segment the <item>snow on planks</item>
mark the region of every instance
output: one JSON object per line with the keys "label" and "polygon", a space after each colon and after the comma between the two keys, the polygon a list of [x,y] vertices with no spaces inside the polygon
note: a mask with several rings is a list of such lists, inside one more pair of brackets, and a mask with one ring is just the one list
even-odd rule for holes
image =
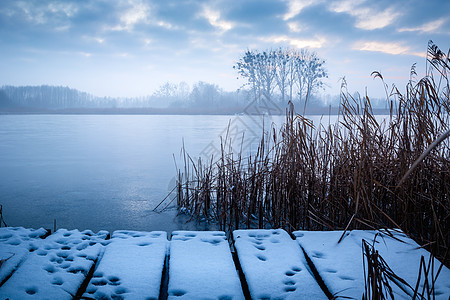
{"label": "snow on planks", "polygon": [[125,299],[130,297],[133,299],[158,299],[160,291],[162,274],[168,245],[167,233],[160,231],[146,232],[121,230],[114,232],[95,271],[84,296],[87,299]]}
{"label": "snow on planks", "polygon": [[[245,299],[224,231],[201,232],[197,231],[178,231],[173,233],[172,240],[168,241],[166,232],[115,231],[111,240],[104,241],[108,233],[104,231],[95,234],[91,231],[66,230],[61,229],[45,239],[41,239],[46,233],[45,229],[0,228],[0,277],[4,283],[0,287],[0,299],[69,299],[84,291],[88,273],[97,261],[96,269],[82,298],[89,299],[158,299],[161,285],[161,279],[169,244],[170,251],[168,299]],[[372,244],[375,238],[375,248],[396,274],[407,281],[410,286],[415,287],[422,255],[427,263],[431,255],[400,231],[348,231],[342,241],[337,243],[343,231],[322,232],[297,231],[295,242],[283,229],[271,230],[234,230],[234,243],[239,261],[252,299],[326,299],[325,294],[320,288],[307,264],[302,247],[331,294],[338,297],[360,299],[364,290],[362,239]],[[435,299],[450,299],[450,270],[434,259],[434,268],[428,278],[429,285],[440,269],[435,285]],[[400,288],[391,283],[396,299],[411,299],[411,288]]]}
{"label": "snow on planks", "polygon": [[244,299],[244,297],[238,275],[235,267],[227,240],[224,232],[218,231],[209,231],[205,232],[195,231],[177,231],[172,233],[172,237],[170,245],[169,274],[168,299],[207,299],[232,300]]}
{"label": "snow on planks", "polygon": [[309,272],[306,266],[306,261],[298,244],[283,230],[278,229],[276,230],[235,230],[233,233],[236,250],[242,270],[245,276],[252,299],[328,299],[314,278]]}
{"label": "snow on planks", "polygon": [[298,243],[305,251],[311,260],[329,290],[333,296],[342,297],[350,297],[356,299],[360,299],[364,291],[364,274],[362,258],[361,238],[357,238],[357,235],[351,235],[351,232],[347,232],[345,239],[338,244],[337,243],[343,232],[339,231],[309,232],[311,231],[297,231],[293,233]]}
{"label": "snow on planks", "polygon": [[98,257],[102,249],[101,241],[103,243],[108,233],[104,231],[95,234],[89,230],[81,232],[74,230],[69,231],[64,229],[60,229],[52,235],[43,240],[37,240],[33,242],[33,252],[29,253],[26,259],[22,264],[4,284],[0,288],[0,295],[1,299],[72,299],[85,279],[86,275]]}
{"label": "snow on planks", "polygon": [[5,227],[0,229],[0,286],[19,266],[26,258],[29,253],[35,251],[37,248],[35,241],[39,241],[41,237],[45,236],[48,232],[42,228],[36,230],[34,229],[27,229],[20,227]]}
{"label": "snow on planks", "polygon": [[[363,238],[371,245],[375,239],[375,248],[393,271],[415,289],[419,270],[419,265],[422,254],[427,264],[431,254],[423,249],[416,243],[401,232],[392,230],[388,231],[370,231],[354,230],[346,232],[342,241],[338,244],[343,231],[325,231],[321,232],[305,231],[297,231],[293,233],[297,241],[309,256],[328,289],[334,296],[361,299],[364,291],[364,277],[362,243]],[[444,266],[437,277],[435,293],[436,299],[448,299],[450,295],[450,270]],[[411,299],[412,289],[405,287],[401,290],[396,284],[391,283],[395,297],[401,299]],[[441,263],[435,259],[433,273],[429,275],[428,279],[431,284],[431,277],[436,275]],[[425,280],[421,280],[422,287]]]}

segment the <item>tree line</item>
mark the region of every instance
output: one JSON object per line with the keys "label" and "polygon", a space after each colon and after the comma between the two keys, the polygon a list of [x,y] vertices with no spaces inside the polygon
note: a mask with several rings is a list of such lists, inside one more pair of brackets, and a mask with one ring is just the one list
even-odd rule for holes
{"label": "tree line", "polygon": [[91,94],[67,87],[43,85],[39,86],[6,86],[0,87],[0,108],[12,108],[16,107],[42,109],[97,108],[145,108],[154,107],[158,108],[171,107],[210,107],[239,106],[247,101],[242,98],[244,93],[223,91],[218,85],[199,81],[191,87],[186,83],[182,82],[178,84],[168,82],[161,85],[152,95],[139,97],[98,97]]}
{"label": "tree line", "polygon": [[269,100],[284,107],[288,100],[302,104],[315,99],[314,106],[324,106],[322,102],[313,97],[325,86],[323,80],[328,76],[324,67],[325,61],[319,58],[316,53],[305,49],[300,50],[286,49],[279,48],[275,50],[247,50],[233,67],[236,71],[239,77],[246,81],[242,88],[231,92],[225,91],[216,84],[199,81],[191,86],[185,82],[175,83],[167,82],[163,84],[151,95],[140,97],[99,97],[67,87],[43,85],[39,86],[4,86],[0,88],[0,108],[62,109],[83,108],[95,109],[114,108],[182,108],[200,109],[204,108],[215,109],[228,108],[240,113],[251,101]]}
{"label": "tree line", "polygon": [[111,107],[115,105],[115,99],[109,98],[103,98],[94,96],[88,93],[79,91],[68,87],[56,86],[42,85],[40,86],[3,86],[0,90],[0,107],[15,107],[38,108],[49,108],[56,109],[75,108],[83,107],[88,108]]}

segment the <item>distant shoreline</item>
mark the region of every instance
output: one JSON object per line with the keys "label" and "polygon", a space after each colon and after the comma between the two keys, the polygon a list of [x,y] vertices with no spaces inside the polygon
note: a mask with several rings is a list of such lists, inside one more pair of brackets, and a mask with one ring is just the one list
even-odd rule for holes
{"label": "distant shoreline", "polygon": [[[244,109],[236,110],[238,109],[216,108],[203,109],[181,108],[98,108],[100,109],[86,108],[60,109],[45,109],[23,108],[2,108],[0,111],[0,115],[262,115],[259,113],[252,113],[244,112]],[[306,115],[336,115],[340,112],[337,107],[327,108],[319,107],[321,108],[308,108],[306,111]],[[373,114],[378,115],[386,115],[391,112],[387,109],[373,109]],[[270,115],[285,115],[285,110],[270,113]]]}

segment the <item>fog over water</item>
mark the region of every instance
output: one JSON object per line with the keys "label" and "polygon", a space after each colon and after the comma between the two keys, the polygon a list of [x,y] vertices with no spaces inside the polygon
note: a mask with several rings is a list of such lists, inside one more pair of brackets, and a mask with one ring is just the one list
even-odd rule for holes
{"label": "fog over water", "polygon": [[[141,230],[168,230],[192,228],[195,224],[185,224],[185,218],[175,218],[176,207],[159,214],[152,211],[173,186],[176,173],[174,156],[179,167],[184,167],[180,158],[180,151],[184,142],[186,150],[193,156],[199,156],[220,146],[220,135],[225,135],[229,123],[232,135],[247,129],[246,138],[255,142],[262,131],[262,117],[237,116],[113,115],[0,115],[0,203],[3,207],[4,218],[9,226],[39,227],[52,228],[55,218],[58,228],[104,230],[126,229]],[[275,116],[271,121],[266,115],[264,123],[268,126],[272,121],[279,124],[284,121],[284,116]],[[243,145],[250,150],[251,144]]]}
{"label": "fog over water", "polygon": [[[243,156],[256,152],[263,131],[267,132],[272,127],[279,128],[285,123],[285,116],[214,115],[0,115],[0,203],[3,207],[3,215],[8,226],[20,226],[32,228],[53,228],[55,218],[58,228],[102,230],[112,231],[120,229],[141,230],[189,230],[215,229],[214,224],[197,224],[193,222],[186,223],[188,216],[177,216],[176,202],[167,200],[159,208],[169,206],[165,211],[156,213],[154,209],[174,187],[178,168],[184,168],[182,153],[183,142],[188,154],[194,159],[200,157],[206,162],[212,153],[218,157],[221,139],[227,137],[235,149],[242,149]],[[316,129],[320,125],[335,124],[338,120],[338,115],[324,116],[306,116],[313,121]],[[377,115],[378,121],[388,120],[388,116]]]}

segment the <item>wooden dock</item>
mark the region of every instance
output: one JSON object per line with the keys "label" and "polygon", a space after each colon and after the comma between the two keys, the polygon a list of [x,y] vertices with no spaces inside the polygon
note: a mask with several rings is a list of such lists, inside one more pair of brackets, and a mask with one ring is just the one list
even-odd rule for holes
{"label": "wooden dock", "polygon": [[[394,272],[406,281],[409,286],[415,288],[422,256],[428,262],[430,254],[400,232],[348,231],[341,242],[337,243],[343,233],[338,231],[326,232],[297,231],[290,235],[282,229],[264,230],[235,230],[229,239],[222,231],[177,231],[170,234],[162,231],[146,232],[121,230],[111,233],[60,229],[49,236],[46,230],[8,227],[0,229],[0,300],[27,299],[174,299],[326,299],[344,297],[360,299],[364,292],[364,270],[362,244],[363,239],[374,244],[379,253]],[[438,299],[450,299],[450,270],[443,265],[436,280],[431,279],[438,273],[440,262],[431,259],[435,267],[429,270],[428,281],[424,276],[419,283],[420,291],[426,290],[427,283],[434,282],[434,296]],[[393,293],[397,299],[410,299],[413,292],[407,285],[393,285]]]}

